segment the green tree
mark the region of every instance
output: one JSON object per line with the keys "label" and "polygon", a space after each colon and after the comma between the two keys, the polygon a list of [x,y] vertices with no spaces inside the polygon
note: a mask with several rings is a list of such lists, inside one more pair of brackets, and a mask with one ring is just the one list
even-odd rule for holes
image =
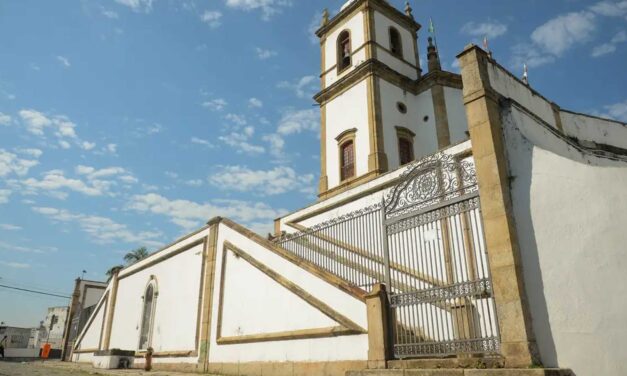
{"label": "green tree", "polygon": [[105,273],[108,278],[107,281],[109,281],[116,272],[124,268],[124,266],[122,265],[117,265],[112,267]]}
{"label": "green tree", "polygon": [[124,257],[124,259],[127,265],[131,265],[149,256],[151,254],[147,251],[146,247],[141,247],[127,253]]}

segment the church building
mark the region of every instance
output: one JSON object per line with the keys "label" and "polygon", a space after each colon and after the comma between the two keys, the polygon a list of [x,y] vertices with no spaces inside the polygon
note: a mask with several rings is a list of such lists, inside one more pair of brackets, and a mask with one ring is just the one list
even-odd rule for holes
{"label": "church building", "polygon": [[135,367],[143,367],[149,353],[156,370],[183,370],[229,375],[626,375],[623,340],[626,336],[627,236],[627,124],[563,109],[501,66],[489,52],[470,44],[457,55],[461,73],[443,71],[435,42],[422,38],[410,4],[399,10],[385,0],[349,0],[333,18],[325,10],[319,31],[321,54],[320,90],[314,98],[320,106],[320,176],[317,201],[275,220],[274,234],[264,237],[222,216],[210,219],[205,226],[115,274],[72,344],[71,360],[101,364],[121,350],[130,355]]}

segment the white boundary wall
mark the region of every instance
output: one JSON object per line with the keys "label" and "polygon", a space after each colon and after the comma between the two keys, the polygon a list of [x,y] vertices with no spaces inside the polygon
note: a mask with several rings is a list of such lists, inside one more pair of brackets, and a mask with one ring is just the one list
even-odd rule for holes
{"label": "white boundary wall", "polygon": [[[624,323],[627,316],[627,230],[627,157],[620,162],[583,153],[523,110],[515,106],[503,112],[507,158],[512,179],[511,193],[522,258],[526,289],[530,304],[534,330],[544,366],[570,368],[579,376],[594,375],[619,376],[627,374],[624,343],[627,333]],[[627,144],[627,125],[563,111],[561,117],[564,132],[581,140],[620,146]],[[503,94],[514,99],[551,126],[555,126],[554,116],[545,100],[497,68],[489,69],[493,86]]]}

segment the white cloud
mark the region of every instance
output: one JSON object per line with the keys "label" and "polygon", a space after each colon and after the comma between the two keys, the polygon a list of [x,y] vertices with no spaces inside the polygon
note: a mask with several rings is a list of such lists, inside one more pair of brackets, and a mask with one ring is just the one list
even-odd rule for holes
{"label": "white cloud", "polygon": [[185,181],[184,184],[193,187],[198,187],[203,185],[203,181],[200,179],[192,179]]}
{"label": "white cloud", "polygon": [[113,143],[108,143],[104,148],[105,151],[112,154],[116,154],[117,150],[117,144]]}
{"label": "white cloud", "polygon": [[152,193],[144,195],[137,195],[132,198],[126,209],[144,213],[151,213],[168,217],[172,223],[176,224],[186,230],[190,230],[202,225],[215,216],[222,216],[246,223],[264,221],[270,222],[274,219],[286,213],[283,209],[274,209],[266,204],[258,202],[251,202],[235,200],[212,200],[211,202],[201,203],[185,200],[172,200],[157,194]]}
{"label": "white cloud", "polygon": [[322,19],[323,15],[321,11],[319,11],[314,14],[306,30],[307,35],[309,39],[312,44],[319,44],[320,41],[316,34],[315,34],[317,30],[321,27]]}
{"label": "white cloud", "polygon": [[283,157],[283,152],[285,144],[285,141],[281,135],[277,134],[267,134],[262,137],[262,140],[268,142],[269,146],[270,153],[276,157],[281,158]]}
{"label": "white cloud", "polygon": [[480,23],[472,22],[468,22],[462,27],[461,32],[471,36],[481,38],[486,37],[490,39],[494,39],[505,34],[507,31],[507,25],[497,21],[488,21]]}
{"label": "white cloud", "polygon": [[12,191],[5,189],[0,189],[0,204],[4,204],[9,202],[9,198],[12,193]]}
{"label": "white cloud", "polygon": [[19,226],[11,224],[0,223],[0,229],[8,231],[18,231],[24,229],[20,226]]}
{"label": "white cloud", "polygon": [[598,115],[600,116],[615,119],[620,121],[627,122],[627,99],[625,101],[609,105],[603,106],[603,112]]}
{"label": "white cloud", "polygon": [[590,10],[600,15],[610,17],[625,17],[627,20],[627,0],[620,1],[602,1],[595,4],[590,7]]}
{"label": "white cloud", "polygon": [[521,66],[525,63],[531,67],[535,67],[554,62],[558,58],[570,49],[578,45],[583,44],[591,40],[593,34],[597,29],[597,15],[591,11],[585,10],[584,11],[574,12],[559,15],[539,26],[532,32],[530,42],[518,44],[512,47],[512,65]]}
{"label": "white cloud", "polygon": [[291,0],[226,0],[226,5],[231,8],[245,10],[245,11],[260,10],[262,13],[262,19],[269,20],[273,16],[281,12],[282,8],[289,6],[291,6],[292,2]]}
{"label": "white cloud", "polygon": [[220,171],[209,177],[209,182],[213,185],[222,189],[231,191],[250,192],[257,193],[261,195],[275,195],[285,193],[289,191],[309,191],[313,184],[314,176],[311,174],[299,175],[291,168],[283,166],[276,167],[270,170],[253,170],[243,166],[225,166],[220,169]]}
{"label": "white cloud", "polygon": [[220,136],[219,139],[226,144],[236,149],[236,153],[255,154],[260,154],[265,152],[265,148],[261,146],[256,145],[249,143],[250,139],[254,133],[254,128],[249,126],[242,131],[238,131],[232,132],[224,136]]}
{"label": "white cloud", "polygon": [[95,147],[95,143],[88,142],[80,139],[76,132],[76,124],[71,121],[66,115],[59,115],[49,116],[39,111],[31,109],[23,109],[18,112],[28,132],[39,137],[45,137],[47,129],[51,129],[58,142],[60,147],[64,149],[68,149],[72,146],[68,140],[73,142],[79,147],[85,150],[90,150]]}
{"label": "white cloud", "polygon": [[263,102],[259,99],[254,97],[249,99],[248,104],[250,108],[262,108],[263,106]]}
{"label": "white cloud", "polygon": [[20,176],[26,175],[31,168],[39,164],[38,160],[32,160],[19,158],[17,155],[7,151],[4,149],[0,149],[0,177],[6,176],[10,174],[14,174]]}
{"label": "white cloud", "polygon": [[163,243],[157,240],[162,237],[162,233],[155,231],[147,231],[133,232],[124,224],[120,224],[109,218],[98,216],[79,213],[73,213],[64,209],[60,209],[48,207],[33,207],[32,210],[37,213],[41,214],[56,222],[67,223],[78,226],[81,230],[89,235],[91,241],[101,244],[108,244],[117,242],[121,242],[138,245],[145,245],[155,247]]}
{"label": "white cloud", "polygon": [[226,119],[230,121],[239,126],[242,126],[247,124],[247,121],[245,117],[246,116],[230,113],[226,115],[225,118]]}
{"label": "white cloud", "polygon": [[591,54],[592,57],[598,57],[612,53],[616,51],[618,44],[623,43],[627,41],[627,32],[623,30],[614,35],[610,41],[597,46],[596,45]]}
{"label": "white cloud", "polygon": [[261,60],[265,60],[275,56],[278,54],[277,52],[272,50],[266,49],[264,49],[257,47],[255,50],[258,58]]}
{"label": "white cloud", "polygon": [[8,267],[19,269],[27,269],[31,267],[31,265],[30,264],[14,262],[0,261],[0,264],[4,265]]}
{"label": "white cloud", "polygon": [[295,93],[298,98],[311,98],[315,94],[318,89],[318,85],[317,80],[315,76],[311,75],[312,76],[305,76],[293,82],[283,81],[278,83],[277,86],[278,88],[291,90]]}
{"label": "white cloud", "polygon": [[72,65],[71,64],[68,58],[63,56],[58,55],[56,58],[63,67],[68,68]]}
{"label": "white cloud", "polygon": [[106,8],[102,7],[101,8],[101,14],[105,17],[112,19],[118,19],[119,17],[118,13],[114,12],[116,11],[107,10]]}
{"label": "white cloud", "polygon": [[206,10],[200,17],[201,21],[205,23],[211,27],[212,28],[216,28],[220,26],[221,24],[222,13],[219,11],[210,11]]}
{"label": "white cloud", "polygon": [[132,9],[133,11],[138,12],[143,12],[147,13],[151,11],[154,0],[115,0],[116,2],[120,4],[128,7]]}
{"label": "white cloud", "polygon": [[290,110],[284,113],[278,124],[277,132],[282,135],[286,135],[308,131],[318,132],[320,119],[319,111],[314,109],[309,109],[305,110]]}
{"label": "white cloud", "polygon": [[43,153],[43,151],[39,149],[33,148],[19,148],[15,150],[19,153],[34,157],[35,158],[39,158]]}
{"label": "white cloud", "polygon": [[192,137],[190,140],[190,142],[208,147],[209,148],[213,148],[215,147],[212,143],[207,140],[196,137]]}
{"label": "white cloud", "polygon": [[541,47],[547,52],[559,57],[567,50],[573,46],[587,41],[591,39],[591,35],[596,29],[595,16],[592,12],[583,11],[579,12],[573,12],[555,17],[534,30],[531,35],[531,39],[536,45]]}
{"label": "white cloud", "polygon": [[94,197],[107,195],[112,196],[116,195],[113,188],[119,184],[134,184],[139,181],[126,170],[120,167],[110,167],[101,169],[97,169],[93,167],[78,165],[75,169],[75,173],[85,179],[68,177],[65,174],[63,170],[51,170],[44,173],[41,179],[30,178],[19,181],[23,192],[26,194],[35,194],[44,193],[59,199],[65,199],[68,195],[67,191],[71,191]]}
{"label": "white cloud", "polygon": [[4,114],[1,111],[0,114],[0,125],[2,125],[7,126],[11,124],[12,120],[11,116]]}
{"label": "white cloud", "polygon": [[31,247],[20,245],[16,245],[0,241],[0,249],[14,252],[23,253],[30,253],[41,254],[55,252],[59,250],[55,247]]}
{"label": "white cloud", "polygon": [[179,175],[177,173],[170,171],[165,171],[164,174],[167,177],[173,179],[178,179]]}
{"label": "white cloud", "polygon": [[209,109],[213,111],[220,111],[224,109],[228,104],[225,100],[221,98],[217,98],[212,100],[206,101],[202,103],[202,106]]}

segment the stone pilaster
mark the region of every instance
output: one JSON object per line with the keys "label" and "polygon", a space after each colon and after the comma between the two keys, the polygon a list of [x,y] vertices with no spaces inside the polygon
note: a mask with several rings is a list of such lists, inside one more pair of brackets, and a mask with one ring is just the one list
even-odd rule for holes
{"label": "stone pilaster", "polygon": [[491,87],[488,74],[489,65],[487,53],[473,45],[466,48],[459,56],[463,86],[464,101],[476,169],[481,200],[481,211],[486,239],[486,246],[490,267],[501,338],[501,351],[507,367],[525,367],[539,363],[537,348],[531,322],[527,298],[524,285],[521,260],[517,237],[509,188],[508,172],[498,95]]}
{"label": "stone pilaster", "polygon": [[368,368],[386,368],[387,360],[389,360],[391,355],[390,336],[389,325],[390,321],[388,316],[390,311],[388,300],[384,284],[378,284],[373,286],[373,290],[366,296],[367,318],[368,324]]}
{"label": "stone pilaster", "polygon": [[105,330],[103,336],[102,346],[101,350],[109,350],[112,327],[115,310],[119,280],[119,275],[120,269],[116,269],[111,279],[111,288],[109,294],[108,308],[106,312],[105,323]]}

